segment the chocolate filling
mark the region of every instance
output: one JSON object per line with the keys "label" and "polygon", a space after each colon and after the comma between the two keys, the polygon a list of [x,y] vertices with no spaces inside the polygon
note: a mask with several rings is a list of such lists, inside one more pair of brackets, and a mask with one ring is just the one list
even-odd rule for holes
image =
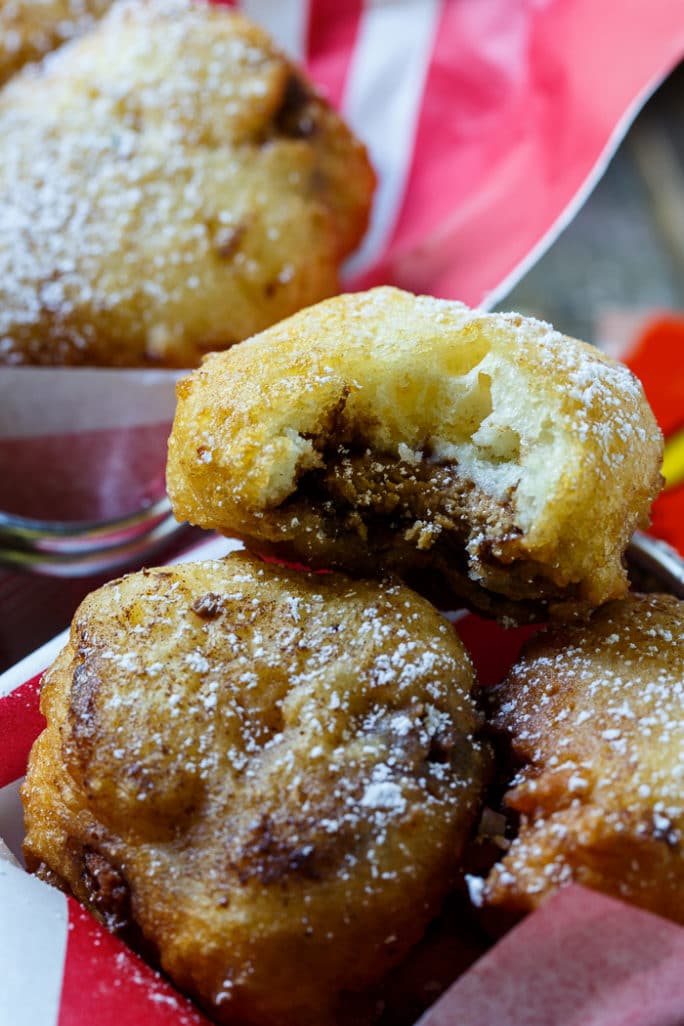
{"label": "chocolate filling", "polygon": [[122,873],[109,862],[101,853],[84,848],[82,870],[82,881],[89,903],[99,914],[109,930],[116,933],[125,930],[130,924],[131,917],[130,908],[130,895],[128,885]]}
{"label": "chocolate filling", "polygon": [[396,573],[433,598],[455,593],[481,609],[505,612],[506,600],[514,600],[516,617],[520,619],[520,603],[528,603],[529,618],[538,618],[549,600],[574,598],[574,588],[559,588],[548,578],[546,568],[528,559],[523,546],[523,532],[515,522],[512,494],[500,502],[460,475],[457,463],[437,463],[425,458],[410,462],[351,445],[321,451],[323,467],[301,475],[296,492],[274,512],[279,547],[312,567],[342,568],[357,574]]}

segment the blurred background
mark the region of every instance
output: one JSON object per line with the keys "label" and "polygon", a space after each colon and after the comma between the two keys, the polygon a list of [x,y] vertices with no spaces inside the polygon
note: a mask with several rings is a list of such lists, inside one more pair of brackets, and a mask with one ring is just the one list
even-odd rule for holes
{"label": "blurred background", "polygon": [[559,238],[510,293],[497,306],[546,319],[566,333],[610,347],[617,334],[634,330],[645,315],[668,310],[684,311],[684,63],[661,86],[642,110],[586,204]]}

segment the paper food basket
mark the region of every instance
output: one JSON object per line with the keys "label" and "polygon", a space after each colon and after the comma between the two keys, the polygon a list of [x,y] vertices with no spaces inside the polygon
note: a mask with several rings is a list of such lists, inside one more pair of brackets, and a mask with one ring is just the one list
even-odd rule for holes
{"label": "paper food basket", "polygon": [[[368,238],[346,268],[346,287],[389,283],[486,307],[503,295],[555,238],[587,196],[642,103],[684,53],[684,12],[680,0],[625,0],[620,5],[594,0],[350,0],[246,0],[239,6],[269,29],[345,116],[367,145],[380,179]],[[573,887],[559,893],[477,961],[425,1015],[430,1026],[673,1026],[684,1023],[684,929],[597,894]],[[0,1026],[185,1026],[206,1021],[199,1012],[69,898],[27,875],[4,851],[0,859]],[[129,404],[124,417],[105,415],[97,390],[108,391],[106,371],[94,376],[86,424],[53,422],[40,415],[41,403],[0,424],[0,466],[21,444],[30,448],[50,436],[56,458],[87,432],[114,445],[138,427],[145,438],[163,439],[173,400],[173,376],[159,376],[141,413]],[[0,834],[18,855],[23,827],[18,792],[30,746],[42,726],[38,706],[39,676],[64,639],[57,639],[0,678]],[[464,615],[457,622],[484,680],[504,670],[520,639],[474,617]],[[648,374],[666,358],[657,346],[630,354],[666,433],[681,428],[682,395],[662,399],[663,373]],[[655,506],[654,529],[684,551],[682,487],[673,487]],[[40,371],[43,394],[64,386],[66,372]],[[213,540],[193,556],[222,553],[230,543]],[[670,376],[684,381],[684,357]],[[37,375],[23,395],[37,395]]]}

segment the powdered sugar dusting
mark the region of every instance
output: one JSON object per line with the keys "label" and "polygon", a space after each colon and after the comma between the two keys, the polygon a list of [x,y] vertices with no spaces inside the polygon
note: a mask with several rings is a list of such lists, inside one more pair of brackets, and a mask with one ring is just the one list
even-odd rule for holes
{"label": "powdered sugar dusting", "polygon": [[[297,574],[243,557],[133,575],[102,589],[91,614],[77,618],[78,656],[73,699],[80,712],[79,732],[105,729],[110,743],[93,753],[89,779],[95,791],[100,774],[117,783],[117,815],[168,816],[183,801],[195,806],[201,794],[210,796],[211,817],[244,875],[262,877],[276,871],[258,838],[267,833],[269,845],[295,845],[298,859],[318,860],[341,881],[351,881],[360,870],[371,881],[412,875],[411,856],[397,858],[396,841],[405,822],[453,836],[454,853],[462,842],[456,824],[473,817],[484,761],[483,748],[475,736],[479,720],[469,699],[471,666],[449,626],[426,604],[396,584],[353,584],[345,578]],[[96,705],[78,699],[80,681],[95,674],[101,680]],[[149,851],[151,873],[171,854],[158,845]]]}
{"label": "powdered sugar dusting", "polygon": [[[337,260],[355,243],[373,180],[361,149],[327,107],[299,78],[300,102],[326,125],[306,140],[297,125],[282,125],[278,116],[286,107],[294,71],[262,32],[225,7],[200,0],[123,0],[90,32],[14,78],[0,94],[0,137],[3,147],[0,168],[0,363],[89,363],[194,365],[209,348],[224,348],[333,289]],[[329,183],[334,175],[328,129],[368,183],[368,195],[346,205]],[[315,218],[309,253],[288,245],[288,231],[308,231]],[[311,183],[324,161],[330,174]],[[338,203],[346,212],[337,219]]]}
{"label": "powdered sugar dusting", "polygon": [[[574,878],[626,895],[649,907],[649,888],[675,899],[684,881],[681,845],[684,838],[684,604],[671,596],[633,596],[598,613],[589,627],[578,627],[535,643],[497,692],[497,721],[510,734],[515,752],[523,762],[509,799],[523,814],[520,835],[494,877],[496,888],[521,888],[529,895]],[[599,853],[625,851],[618,864],[606,863],[605,878],[592,860],[594,845]],[[666,904],[650,906],[669,914]]]}
{"label": "powdered sugar dusting", "polygon": [[5,0],[0,7],[0,83],[28,61],[38,59],[55,47],[90,28],[101,14],[110,6],[112,0]]}
{"label": "powdered sugar dusting", "polygon": [[648,427],[637,414],[643,400],[643,389],[638,380],[626,366],[603,358],[601,354],[587,346],[577,345],[544,322],[528,319],[524,322],[516,315],[501,315],[507,326],[512,326],[522,341],[533,329],[537,336],[539,368],[549,382],[555,380],[569,402],[565,406],[565,415],[569,418],[568,426],[572,428],[580,441],[593,440],[597,445],[601,460],[607,468],[623,462],[630,445],[643,445],[648,434],[653,442],[658,442],[659,434],[655,424]]}
{"label": "powdered sugar dusting", "polygon": [[[393,581],[355,581],[342,575],[303,573],[266,563],[246,554],[141,572],[110,583],[86,599],[75,617],[70,643],[49,675],[43,693],[54,771],[50,831],[60,833],[71,854],[61,870],[66,886],[95,893],[98,911],[120,927],[132,909],[164,964],[168,951],[182,950],[187,963],[202,959],[202,1001],[208,1008],[244,1008],[245,994],[272,994],[272,966],[296,983],[316,1015],[331,993],[330,979],[311,973],[311,961],[302,958],[303,942],[321,965],[334,966],[334,991],[356,978],[357,964],[385,956],[388,935],[396,934],[391,956],[398,958],[425,928],[456,879],[489,771],[489,750],[478,735],[483,724],[471,698],[472,666],[454,631],[428,603]],[[50,800],[29,771],[25,792],[28,802]],[[28,842],[40,853],[34,818]]]}
{"label": "powdered sugar dusting", "polygon": [[[635,528],[642,523],[660,486],[662,438],[639,383],[627,368],[532,318],[467,310],[463,305],[386,287],[324,301],[224,354],[215,354],[190,380],[171,439],[169,469],[170,493],[177,513],[202,526],[265,540],[306,565],[347,569],[359,574],[374,564],[403,575],[432,568],[453,591],[510,617],[523,614],[572,618],[624,592],[627,581],[621,557]],[[197,447],[214,452],[211,471],[198,461]]]}

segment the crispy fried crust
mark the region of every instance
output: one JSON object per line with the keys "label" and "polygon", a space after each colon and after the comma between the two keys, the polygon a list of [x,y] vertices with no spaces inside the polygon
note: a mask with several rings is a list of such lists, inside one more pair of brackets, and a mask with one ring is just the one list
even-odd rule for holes
{"label": "crispy fried crust", "polygon": [[647,519],[650,503],[661,487],[662,438],[639,383],[627,369],[580,342],[561,336],[547,325],[515,315],[483,315],[461,305],[385,288],[335,298],[302,312],[228,353],[215,355],[179,386],[177,414],[169,448],[168,489],[178,518],[242,537],[249,546],[300,560],[314,567],[334,567],[369,576],[380,568],[398,572],[420,588],[437,580],[484,611],[517,619],[575,616],[626,591],[626,577],[620,558],[635,527]]}
{"label": "crispy fried crust", "polygon": [[111,0],[22,0],[0,0],[0,86],[28,62],[38,60],[55,48],[91,27],[94,23],[113,4]]}
{"label": "crispy fried crust", "polygon": [[226,7],[190,0],[135,0],[115,6],[93,31],[15,78],[0,95],[0,363],[195,366],[206,351],[225,348],[338,289],[338,266],[364,233],[375,180],[364,149],[330,107],[260,29]]}
{"label": "crispy fried crust", "polygon": [[505,858],[491,871],[482,896],[484,904],[515,912],[532,910],[556,887],[574,881],[604,891],[684,924],[684,603],[666,595],[634,596],[601,610],[587,627],[544,634],[530,643],[507,680],[494,691],[495,725],[509,737],[515,757],[522,765],[505,799],[521,817],[519,833]]}
{"label": "crispy fried crust", "polygon": [[107,924],[152,952],[177,985],[196,997],[220,1023],[268,1024],[337,1022],[345,991],[359,992],[377,982],[417,941],[459,873],[459,858],[476,814],[489,768],[489,753],[476,737],[481,722],[470,698],[472,667],[452,628],[426,602],[399,584],[355,582],[341,575],[298,574],[243,555],[219,561],[148,571],[111,583],[86,599],[75,616],[69,644],[45,678],[41,702],[48,726],[34,747],[23,792],[27,827],[25,853],[30,869],[70,890]]}

